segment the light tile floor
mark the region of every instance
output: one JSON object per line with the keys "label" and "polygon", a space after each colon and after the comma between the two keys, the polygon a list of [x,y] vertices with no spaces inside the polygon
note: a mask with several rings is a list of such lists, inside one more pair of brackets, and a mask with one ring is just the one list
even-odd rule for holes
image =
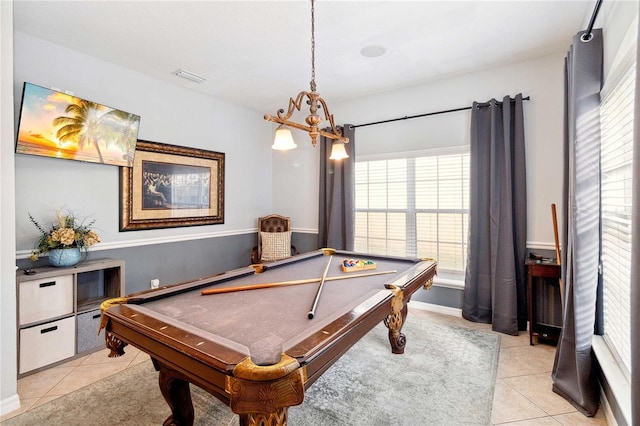
{"label": "light tile floor", "polygon": [[[525,426],[566,425],[608,425],[607,421],[600,409],[594,418],[585,417],[561,397],[551,391],[551,373],[556,347],[544,344],[529,345],[528,333],[522,333],[518,336],[501,335],[501,344],[491,420],[491,425]],[[55,367],[30,375],[18,380],[18,392],[22,408],[0,417],[0,424],[4,420],[39,406],[120,371],[149,359],[146,354],[130,346],[124,356],[117,358],[108,358],[106,349],[70,361]],[[471,323],[461,318],[410,308],[410,314],[436,321],[491,332],[490,325]]]}
{"label": "light tile floor", "polygon": [[[513,336],[497,333],[501,338],[497,376],[493,401],[491,425],[510,426],[543,426],[550,425],[583,426],[598,425],[606,426],[608,423],[601,408],[593,418],[585,417],[563,398],[553,392],[551,376],[556,347],[548,344],[529,344],[529,336],[527,332],[521,332],[519,336]],[[410,309],[410,314],[440,322],[493,333],[489,324],[472,323],[460,317],[438,314],[418,309]]]}

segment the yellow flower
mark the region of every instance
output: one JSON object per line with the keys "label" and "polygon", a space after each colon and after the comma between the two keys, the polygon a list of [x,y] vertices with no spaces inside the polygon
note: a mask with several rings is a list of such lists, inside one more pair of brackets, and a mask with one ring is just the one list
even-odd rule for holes
{"label": "yellow flower", "polygon": [[54,241],[59,242],[64,245],[68,246],[72,245],[75,241],[75,233],[73,229],[69,228],[60,228],[52,231],[51,237]]}
{"label": "yellow flower", "polygon": [[94,245],[100,242],[100,238],[98,234],[92,230],[85,234],[84,237],[84,243],[86,247],[89,247]]}

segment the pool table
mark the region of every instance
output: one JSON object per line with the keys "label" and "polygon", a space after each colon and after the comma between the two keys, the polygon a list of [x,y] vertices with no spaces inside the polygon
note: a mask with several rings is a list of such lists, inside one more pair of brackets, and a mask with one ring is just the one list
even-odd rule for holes
{"label": "pool table", "polygon": [[[288,407],[303,403],[305,390],[351,347],[382,320],[389,329],[389,339],[393,353],[403,353],[406,341],[401,329],[407,314],[407,303],[418,288],[430,288],[436,273],[436,261],[372,255],[325,249],[266,264],[257,265],[104,302],[102,308],[102,327],[106,328],[105,337],[111,356],[122,355],[126,345],[130,344],[149,354],[159,374],[160,389],[172,412],[164,425],[192,425],[195,417],[188,383],[195,384],[221,400],[240,416],[240,425],[286,424]],[[344,273],[342,266],[344,259],[366,260],[375,265],[375,269]],[[213,294],[202,294],[230,287],[235,291]],[[308,315],[317,295],[317,304],[312,315]],[[249,290],[241,290],[246,286],[267,287]],[[318,291],[323,275],[322,292]]]}

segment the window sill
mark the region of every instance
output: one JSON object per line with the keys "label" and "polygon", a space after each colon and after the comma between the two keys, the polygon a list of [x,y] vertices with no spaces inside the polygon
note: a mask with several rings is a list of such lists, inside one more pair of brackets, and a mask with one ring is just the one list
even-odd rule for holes
{"label": "window sill", "polygon": [[609,386],[619,408],[627,424],[631,424],[630,422],[632,409],[631,408],[631,389],[629,380],[623,371],[618,362],[611,352],[602,336],[594,335],[593,337],[592,348],[595,354],[601,369]]}
{"label": "window sill", "polygon": [[433,285],[437,287],[452,288],[450,289],[464,290],[464,277],[460,278],[456,277],[450,277],[444,276],[435,276]]}

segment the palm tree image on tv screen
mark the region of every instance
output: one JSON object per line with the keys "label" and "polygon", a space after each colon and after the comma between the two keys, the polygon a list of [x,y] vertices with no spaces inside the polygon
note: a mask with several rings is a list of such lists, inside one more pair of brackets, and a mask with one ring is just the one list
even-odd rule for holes
{"label": "palm tree image on tv screen", "polygon": [[24,88],[16,148],[16,152],[26,154],[130,167],[132,165],[140,120],[140,116],[86,100],[61,92],[31,84],[25,83]]}

